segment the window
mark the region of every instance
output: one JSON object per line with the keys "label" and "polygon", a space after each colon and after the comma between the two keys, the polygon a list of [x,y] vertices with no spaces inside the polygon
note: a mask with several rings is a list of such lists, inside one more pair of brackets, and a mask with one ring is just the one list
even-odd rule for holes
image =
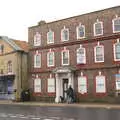
{"label": "window", "polygon": [[115,43],[113,47],[114,47],[114,60],[116,61],[120,61],[120,44],[119,39],[117,39],[117,43]]}
{"label": "window", "polygon": [[115,76],[116,82],[116,90],[120,90],[120,74],[116,74]]}
{"label": "window", "polygon": [[117,17],[116,18],[112,20],[113,26],[113,33],[120,32],[120,17],[115,16]]}
{"label": "window", "polygon": [[50,30],[49,31],[47,34],[47,42],[48,44],[53,43],[54,43],[54,32]]}
{"label": "window", "polygon": [[0,45],[0,54],[3,54],[3,51],[4,47],[1,43]]}
{"label": "window", "polygon": [[106,93],[106,85],[105,76],[101,75],[97,75],[99,76],[96,76],[96,93]]}
{"label": "window", "polygon": [[41,79],[40,78],[36,78],[34,81],[34,92],[37,93],[41,92]]}
{"label": "window", "polygon": [[69,65],[69,50],[63,50],[62,53],[62,65]]}
{"label": "window", "polygon": [[81,47],[77,49],[77,64],[85,64],[86,62],[86,52],[85,48],[82,47],[82,45],[79,46]]}
{"label": "window", "polygon": [[96,47],[94,47],[95,61],[96,63],[100,62],[104,62],[104,46],[103,45],[99,45],[99,41],[98,44]]}
{"label": "window", "polygon": [[48,93],[52,93],[55,92],[55,79],[53,78],[49,78],[48,81]]}
{"label": "window", "polygon": [[80,24],[76,29],[77,33],[77,39],[84,38],[85,36],[85,26]]}
{"label": "window", "polygon": [[8,61],[7,68],[8,74],[11,73],[12,73],[12,61]]}
{"label": "window", "polygon": [[69,30],[65,28],[65,25],[64,27],[61,31],[61,40],[64,41],[68,41],[69,39]]}
{"label": "window", "polygon": [[40,53],[36,53],[34,56],[34,67],[36,68],[40,68],[41,66],[41,54]]}
{"label": "window", "polygon": [[87,78],[84,76],[79,76],[78,79],[78,92],[82,94],[87,93]]}
{"label": "window", "polygon": [[104,35],[103,34],[103,22],[100,22],[98,19],[96,23],[94,23],[94,36]]}
{"label": "window", "polygon": [[50,49],[50,52],[47,53],[47,63],[48,67],[53,66],[54,66],[54,51],[53,53]]}
{"label": "window", "polygon": [[34,37],[34,46],[40,46],[41,44],[41,34],[40,36],[39,32],[36,32],[35,36]]}

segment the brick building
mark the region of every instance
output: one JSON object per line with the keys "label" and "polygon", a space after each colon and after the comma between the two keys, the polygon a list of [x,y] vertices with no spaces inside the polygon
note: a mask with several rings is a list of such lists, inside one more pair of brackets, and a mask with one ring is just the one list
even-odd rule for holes
{"label": "brick building", "polygon": [[33,99],[40,101],[51,101],[60,102],[60,96],[66,97],[66,92],[65,92],[70,84],[74,89],[77,101],[99,101],[116,102],[119,96],[120,88],[120,6],[116,6],[118,7],[114,7],[102,10],[89,13],[60,20],[47,23],[45,21],[41,21],[35,26],[29,27],[28,36],[30,48],[29,59],[30,66],[29,71],[29,77],[30,87],[33,93]]}

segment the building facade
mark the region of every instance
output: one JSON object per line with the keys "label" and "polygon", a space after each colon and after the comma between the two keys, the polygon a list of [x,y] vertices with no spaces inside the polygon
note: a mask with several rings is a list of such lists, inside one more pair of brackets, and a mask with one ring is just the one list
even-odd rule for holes
{"label": "building facade", "polygon": [[44,21],[39,22],[37,26],[29,27],[28,36],[30,48],[29,57],[30,68],[29,69],[29,81],[30,87],[33,93],[33,99],[40,101],[51,101],[60,102],[60,96],[67,98],[66,91],[70,84],[74,89],[77,102],[82,101],[96,101],[115,102],[118,100],[120,89],[120,6],[116,7],[110,8],[81,15],[61,20],[51,22],[47,23]]}
{"label": "building facade", "polygon": [[27,63],[28,57],[28,46],[27,42],[23,41],[15,40],[9,38],[5,36],[0,36],[0,99],[7,99],[16,100],[20,100],[20,94],[22,89],[28,88],[28,84],[27,80],[28,72],[27,74],[28,67]]}

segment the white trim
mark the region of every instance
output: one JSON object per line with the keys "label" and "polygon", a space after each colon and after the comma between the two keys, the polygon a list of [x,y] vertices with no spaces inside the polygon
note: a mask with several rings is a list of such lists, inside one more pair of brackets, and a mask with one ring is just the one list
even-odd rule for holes
{"label": "white trim", "polygon": [[[104,46],[102,45],[98,45],[94,47],[94,55],[95,63],[97,63],[104,62]],[[97,47],[101,47],[102,49],[102,58],[103,60],[99,61],[95,60],[97,59],[96,56],[96,49]]]}
{"label": "white trim", "polygon": [[[48,78],[47,87],[47,92],[50,93],[54,93],[55,91],[55,79],[53,78]],[[51,83],[52,81],[52,85]]]}
{"label": "white trim", "polygon": [[[77,39],[81,39],[85,38],[85,25],[78,24],[80,25],[76,27],[76,29]],[[84,36],[82,37],[79,36],[79,31],[77,30],[81,27],[83,27],[84,31]]]}
{"label": "white trim", "polygon": [[[69,60],[70,62],[69,57],[69,50],[62,50],[61,54],[62,60],[62,65],[64,66],[65,65],[69,65]],[[68,63],[66,64],[63,63],[63,52],[67,52],[68,56]]]}
{"label": "white trim", "polygon": [[[80,46],[77,50],[76,52],[77,56],[76,54],[77,59],[75,60],[77,60],[77,64],[86,64],[86,49],[84,47],[83,48],[81,44]],[[81,61],[77,58],[81,56],[78,56],[81,54],[78,55],[78,51],[81,49],[85,50],[84,51],[84,56],[81,57],[84,57],[84,59],[85,60]]]}
{"label": "white trim", "polygon": [[113,33],[117,33],[120,32],[120,31],[115,31],[114,21],[116,20],[120,20],[120,17],[115,17],[117,18],[112,19],[112,23]]}
{"label": "white trim", "polygon": [[[34,92],[36,93],[40,93],[41,91],[41,79],[39,78],[35,78],[34,81]],[[38,84],[36,83],[38,82]],[[38,80],[39,80],[40,81],[38,81]]]}
{"label": "white trim", "polygon": [[119,43],[117,39],[117,42],[113,44],[113,49],[114,57],[114,61],[120,61],[120,59],[117,59],[116,56],[116,52],[115,48],[116,44],[120,44],[120,41]]}
{"label": "white trim", "polygon": [[[69,41],[69,29],[67,28],[65,28],[65,25],[64,27],[61,31],[61,41],[65,42],[63,41]],[[63,31],[66,30],[68,34],[68,39],[67,40],[63,39]]]}
{"label": "white trim", "polygon": [[[47,54],[47,66],[50,67],[54,66],[55,62],[55,58],[54,53],[53,51],[49,51]],[[50,60],[49,55],[50,54],[54,55],[53,56],[53,64],[51,66],[49,63],[49,58]]]}
{"label": "white trim", "polygon": [[[54,43],[54,33],[50,28],[49,31],[47,33],[47,44],[51,44]],[[51,31],[52,35],[52,40],[53,41],[49,40],[49,36],[48,36]]]}
{"label": "white trim", "polygon": [[[36,32],[34,36],[34,46],[40,46],[41,44],[41,34],[38,32]],[[40,38],[38,38],[39,40],[39,41],[35,39],[38,37]]]}
{"label": "white trim", "polygon": [[[93,25],[93,28],[94,36],[98,36],[103,35],[103,22],[98,20],[97,18],[97,23],[96,21]],[[96,24],[100,24],[102,32],[100,34],[96,34],[96,30],[95,26]]]}
{"label": "white trim", "polygon": [[[34,68],[41,68],[41,53],[40,53],[36,54],[34,56]],[[40,59],[40,63],[38,67],[36,64],[36,56],[38,56],[39,55]]]}

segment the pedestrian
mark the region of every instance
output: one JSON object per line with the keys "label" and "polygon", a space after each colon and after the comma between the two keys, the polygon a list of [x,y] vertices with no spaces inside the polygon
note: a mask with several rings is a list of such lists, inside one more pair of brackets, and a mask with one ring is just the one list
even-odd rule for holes
{"label": "pedestrian", "polygon": [[73,102],[74,92],[73,93],[73,88],[70,86],[72,85],[70,85],[67,91],[67,102],[68,104]]}

